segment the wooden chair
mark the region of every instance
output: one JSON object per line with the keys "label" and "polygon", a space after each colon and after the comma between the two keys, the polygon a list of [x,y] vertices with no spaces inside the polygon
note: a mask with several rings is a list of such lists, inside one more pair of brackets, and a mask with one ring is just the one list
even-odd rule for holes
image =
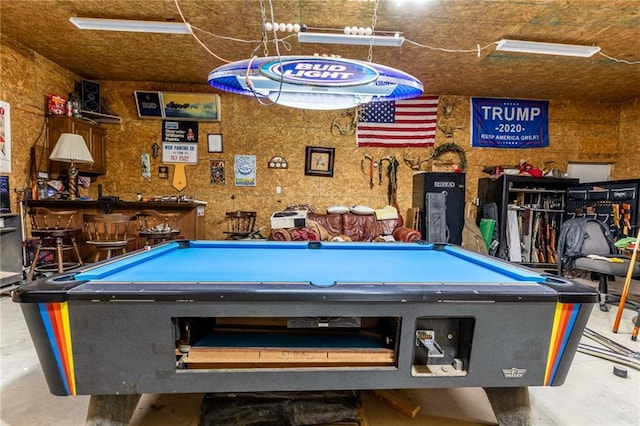
{"label": "wooden chair", "polygon": [[225,214],[227,222],[227,231],[222,231],[227,235],[228,239],[242,239],[250,237],[254,232],[257,213],[253,211],[232,211]]}
{"label": "wooden chair", "polygon": [[177,221],[180,215],[179,213],[162,213],[155,210],[144,210],[137,214],[138,226],[138,237],[145,240],[145,246],[153,245],[176,238],[180,234],[180,230],[177,225]]}
{"label": "wooden chair", "polygon": [[[32,208],[29,212],[31,227],[31,236],[38,239],[35,253],[26,280],[31,281],[36,270],[40,272],[57,272],[61,273],[67,270],[74,268],[83,264],[77,244],[76,239],[81,233],[81,228],[73,227],[74,223],[73,218],[77,215],[77,211],[53,211],[46,208]],[[44,264],[39,265],[42,252],[54,252],[54,263]],[[77,262],[64,262],[64,251],[70,251],[75,255]]]}
{"label": "wooden chair", "polygon": [[136,216],[127,214],[111,213],[113,214],[83,214],[83,222],[87,240],[86,243],[96,249],[94,261],[99,261],[101,252],[106,252],[106,259],[110,258],[117,252],[126,253],[128,244],[135,240],[135,236],[132,236],[130,230],[131,223],[135,223]]}

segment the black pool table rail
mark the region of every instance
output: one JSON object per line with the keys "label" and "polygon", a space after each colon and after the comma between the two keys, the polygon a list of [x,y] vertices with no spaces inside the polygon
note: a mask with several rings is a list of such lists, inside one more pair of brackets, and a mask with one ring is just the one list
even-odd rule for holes
{"label": "black pool table rail", "polygon": [[66,273],[27,284],[15,290],[12,296],[13,301],[21,303],[40,303],[63,302],[73,300],[98,301],[206,301],[315,302],[319,301],[334,302],[400,302],[404,303],[427,302],[445,303],[458,301],[484,303],[505,302],[544,302],[553,300],[563,303],[597,303],[597,293],[590,287],[548,274],[543,274],[546,280],[542,283],[451,283],[429,282],[412,283],[400,282],[338,282],[331,286],[314,286],[312,282],[216,282],[210,281],[188,282],[96,282],[75,280],[76,273]]}

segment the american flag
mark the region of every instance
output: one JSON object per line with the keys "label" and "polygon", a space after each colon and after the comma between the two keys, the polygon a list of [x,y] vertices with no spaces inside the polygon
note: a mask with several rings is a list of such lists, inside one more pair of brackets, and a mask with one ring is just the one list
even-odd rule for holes
{"label": "american flag", "polygon": [[421,147],[434,145],[436,133],[438,102],[438,96],[421,96],[412,99],[386,102],[373,102],[366,104],[359,118],[356,135],[356,142],[358,147]]}

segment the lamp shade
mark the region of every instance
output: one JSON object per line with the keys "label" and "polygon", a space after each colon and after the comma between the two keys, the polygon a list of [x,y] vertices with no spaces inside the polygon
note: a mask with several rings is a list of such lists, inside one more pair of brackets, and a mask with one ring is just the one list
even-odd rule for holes
{"label": "lamp shade", "polygon": [[62,133],[59,138],[49,158],[51,160],[63,162],[78,163],[93,163],[94,161],[83,137],[80,135],[68,133]]}

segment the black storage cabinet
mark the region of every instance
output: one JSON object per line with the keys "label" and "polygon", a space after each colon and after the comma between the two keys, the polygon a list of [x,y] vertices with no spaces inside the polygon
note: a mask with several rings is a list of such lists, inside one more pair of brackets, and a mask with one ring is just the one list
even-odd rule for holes
{"label": "black storage cabinet", "polygon": [[[554,263],[546,261],[542,262],[538,261],[532,256],[534,241],[532,233],[535,228],[535,223],[538,218],[543,218],[545,222],[551,224],[550,231],[554,233],[554,239],[556,243],[560,227],[565,218],[567,188],[580,184],[578,179],[547,177],[536,178],[528,176],[512,175],[505,175],[495,180],[491,178],[480,178],[478,184],[478,197],[477,224],[484,216],[485,206],[491,203],[495,203],[497,208],[497,220],[495,236],[499,244],[494,254],[500,258],[534,266],[542,266]],[[517,211],[520,227],[523,257],[518,260],[509,258],[509,250],[507,236],[507,213],[509,209]]]}

